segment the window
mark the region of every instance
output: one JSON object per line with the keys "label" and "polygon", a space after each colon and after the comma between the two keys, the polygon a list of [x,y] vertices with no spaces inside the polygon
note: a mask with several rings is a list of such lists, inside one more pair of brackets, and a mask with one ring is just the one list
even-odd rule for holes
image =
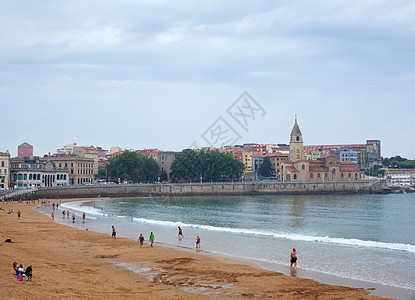
{"label": "window", "polygon": [[320,178],[321,177],[320,173],[317,173],[317,177]]}
{"label": "window", "polygon": [[302,168],[302,170],[305,170],[305,165],[303,163]]}
{"label": "window", "polygon": [[22,180],[22,174],[18,174],[18,180]]}
{"label": "window", "polygon": [[328,176],[327,172],[326,174],[325,172],[324,177],[327,178]]}
{"label": "window", "polygon": [[3,167],[5,166],[4,161],[1,162],[1,163],[2,168]]}
{"label": "window", "polygon": [[341,178],[344,178],[344,173],[341,173]]}
{"label": "window", "polygon": [[313,178],[314,176],[314,174],[312,173],[310,173],[310,178]]}
{"label": "window", "polygon": [[297,174],[294,174],[294,179],[297,179]]}
{"label": "window", "polygon": [[73,167],[73,163],[71,163],[71,167]]}
{"label": "window", "polygon": [[29,174],[29,180],[32,180],[32,174]]}
{"label": "window", "polygon": [[351,173],[348,173],[348,178],[351,178]]}

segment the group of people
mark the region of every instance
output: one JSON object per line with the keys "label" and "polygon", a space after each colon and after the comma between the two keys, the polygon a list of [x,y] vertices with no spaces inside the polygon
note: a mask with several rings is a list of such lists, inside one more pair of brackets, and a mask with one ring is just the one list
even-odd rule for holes
{"label": "group of people", "polygon": [[13,262],[12,266],[14,271],[14,275],[17,279],[18,281],[27,280],[31,281],[32,279],[32,267],[30,264],[25,270],[22,264],[19,265],[15,262]]}
{"label": "group of people", "polygon": [[[149,237],[150,247],[153,247],[155,238],[155,236],[153,232],[151,232]],[[179,240],[180,240],[184,237],[182,228],[179,225],[178,230],[179,230],[178,235]],[[140,247],[142,247],[144,243],[144,238],[143,234],[140,234],[138,241],[140,245]],[[199,236],[197,236],[195,241],[196,243],[196,249],[200,249],[200,241],[201,241]],[[115,240],[116,235],[116,231],[114,226],[112,226],[112,236]]]}

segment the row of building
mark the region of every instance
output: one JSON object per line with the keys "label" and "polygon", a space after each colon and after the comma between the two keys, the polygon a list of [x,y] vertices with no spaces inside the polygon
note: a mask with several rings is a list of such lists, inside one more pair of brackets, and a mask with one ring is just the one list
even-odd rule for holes
{"label": "row of building", "polygon": [[[290,144],[264,144],[248,143],[236,146],[225,146],[219,149],[202,148],[208,150],[217,150],[230,153],[237,160],[241,161],[245,167],[245,175],[255,174],[266,156],[270,159],[272,167],[273,177],[281,181],[313,181],[336,180],[360,180],[362,176],[359,170],[370,168],[381,163],[381,144],[379,140],[367,140],[365,144],[321,145],[303,145],[303,137],[296,120],[290,136]],[[0,152],[0,188],[23,188],[45,186],[89,184],[93,183],[100,169],[104,168],[109,160],[125,151],[119,147],[113,147],[108,151],[101,147],[87,146],[78,146],[77,143],[69,144],[57,150],[55,154],[50,154],[39,157],[33,155],[33,146],[25,142],[18,146],[18,157],[11,158],[9,152]],[[163,151],[156,149],[144,149],[140,150],[130,150],[153,159],[158,163],[160,170],[168,175],[176,154],[174,151]]]}

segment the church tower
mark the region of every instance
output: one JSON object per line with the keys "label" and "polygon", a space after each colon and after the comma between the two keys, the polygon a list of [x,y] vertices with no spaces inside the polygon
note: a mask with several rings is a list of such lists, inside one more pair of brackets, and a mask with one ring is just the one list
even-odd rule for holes
{"label": "church tower", "polygon": [[289,156],[289,160],[293,162],[304,159],[303,142],[302,134],[299,127],[297,123],[297,117],[290,136],[290,144],[289,148],[290,148]]}

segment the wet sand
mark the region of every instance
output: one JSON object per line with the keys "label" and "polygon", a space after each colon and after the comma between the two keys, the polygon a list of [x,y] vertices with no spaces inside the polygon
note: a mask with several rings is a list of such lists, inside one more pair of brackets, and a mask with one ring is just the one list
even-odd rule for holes
{"label": "wet sand", "polygon": [[[366,290],[333,285],[327,285],[308,279],[300,278],[262,269],[248,262],[196,252],[185,251],[157,244],[151,249],[147,240],[142,248],[134,240],[118,237],[114,239],[109,234],[104,234],[81,230],[56,223],[51,218],[36,211],[33,204],[10,203],[0,203],[0,222],[0,250],[1,254],[0,259],[0,292],[3,297],[9,299],[50,299],[54,298],[85,299],[122,299],[126,298],[133,299],[252,299],[385,299],[369,295]],[[12,262],[33,266],[33,282],[18,282],[13,275]],[[4,243],[5,238],[12,238],[16,243]],[[16,213],[19,209],[22,213],[20,221]],[[7,214],[8,209],[13,209],[15,213]],[[57,218],[61,217],[58,212]]]}

